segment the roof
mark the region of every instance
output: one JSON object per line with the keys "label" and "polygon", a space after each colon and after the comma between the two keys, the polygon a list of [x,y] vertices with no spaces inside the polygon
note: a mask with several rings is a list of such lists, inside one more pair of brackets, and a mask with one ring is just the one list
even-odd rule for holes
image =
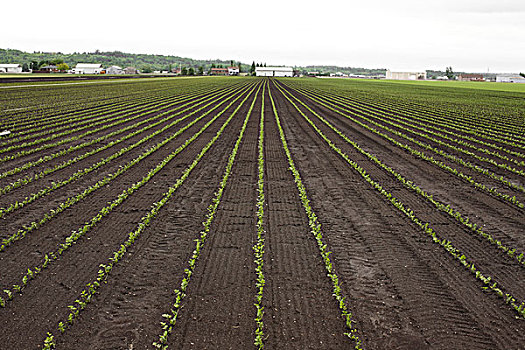
{"label": "roof", "polygon": [[0,64],[0,68],[16,68],[22,66],[19,64]]}
{"label": "roof", "polygon": [[282,71],[293,72],[293,68],[291,67],[256,67],[256,71]]}
{"label": "roof", "polygon": [[111,66],[109,67],[108,68],[108,69],[112,68],[121,70],[123,69],[119,66]]}
{"label": "roof", "polygon": [[227,68],[211,68],[212,71],[223,71],[227,70]]}
{"label": "roof", "polygon": [[469,78],[483,78],[483,75],[481,74],[460,74],[460,77]]}
{"label": "roof", "polygon": [[83,63],[77,63],[76,68],[101,68],[101,64],[97,64]]}
{"label": "roof", "polygon": [[232,66],[228,67],[228,69],[239,69],[239,68],[235,66]]}

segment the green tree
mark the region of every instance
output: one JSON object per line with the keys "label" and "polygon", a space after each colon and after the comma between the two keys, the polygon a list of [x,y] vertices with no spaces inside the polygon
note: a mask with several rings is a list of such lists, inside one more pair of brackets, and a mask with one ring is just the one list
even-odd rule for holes
{"label": "green tree", "polygon": [[520,73],[521,76],[525,78],[525,73]]}
{"label": "green tree", "polygon": [[60,63],[57,65],[57,69],[60,71],[65,71],[69,70],[69,66],[65,63]]}
{"label": "green tree", "polygon": [[198,69],[198,73],[196,73],[200,76],[203,75],[204,71],[204,67],[203,66],[199,66]]}
{"label": "green tree", "polygon": [[450,66],[451,67],[446,67],[446,71],[445,74],[448,78],[450,80],[454,79],[454,73],[452,67]]}
{"label": "green tree", "polygon": [[29,67],[27,63],[24,63],[22,66],[22,71],[25,72],[29,72]]}
{"label": "green tree", "polygon": [[190,67],[188,71],[188,75],[192,76],[195,75],[195,71],[193,67]]}
{"label": "green tree", "polygon": [[238,68],[240,74],[242,71],[242,66],[240,62],[238,64]]}
{"label": "green tree", "polygon": [[230,62],[230,67],[233,67],[234,63],[234,62],[232,59]]}
{"label": "green tree", "polygon": [[152,73],[153,70],[152,70],[151,66],[147,65],[145,66],[143,66],[141,70],[144,73]]}
{"label": "green tree", "polygon": [[250,73],[253,75],[254,74],[256,69],[256,65],[254,61],[253,61],[250,69]]}
{"label": "green tree", "polygon": [[64,63],[64,60],[60,58],[56,58],[58,59],[54,59],[49,62],[51,65],[55,65],[58,66],[60,64]]}
{"label": "green tree", "polygon": [[212,63],[211,66],[211,68],[216,68],[216,67],[215,63]]}
{"label": "green tree", "polygon": [[181,75],[185,76],[188,75],[188,69],[185,67],[184,66],[181,70]]}

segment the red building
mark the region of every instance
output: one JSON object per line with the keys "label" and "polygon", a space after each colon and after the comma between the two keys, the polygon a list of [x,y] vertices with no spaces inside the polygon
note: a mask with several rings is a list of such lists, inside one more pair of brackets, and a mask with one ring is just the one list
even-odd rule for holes
{"label": "red building", "polygon": [[210,73],[210,75],[217,75],[228,76],[229,74],[229,72],[227,68],[211,68]]}

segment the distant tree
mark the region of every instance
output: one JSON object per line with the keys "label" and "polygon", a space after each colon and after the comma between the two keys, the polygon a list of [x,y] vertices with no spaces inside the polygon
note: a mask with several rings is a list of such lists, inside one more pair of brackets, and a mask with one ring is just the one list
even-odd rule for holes
{"label": "distant tree", "polygon": [[24,63],[22,66],[22,71],[25,72],[29,72],[29,67],[27,63]]}
{"label": "distant tree", "polygon": [[211,66],[211,68],[216,68],[216,67],[215,63],[212,63]]}
{"label": "distant tree", "polygon": [[240,74],[242,71],[242,66],[240,62],[238,64],[238,68]]}
{"label": "distant tree", "polygon": [[192,76],[195,75],[195,71],[193,67],[190,67],[188,71],[188,75]]}
{"label": "distant tree", "polygon": [[38,62],[36,61],[31,61],[30,65],[30,69],[33,70],[38,70],[39,68]]}
{"label": "distant tree", "polygon": [[234,64],[234,62],[232,59],[230,62],[230,66],[231,68]]}
{"label": "distant tree", "polygon": [[454,73],[452,67],[450,66],[451,67],[446,67],[446,71],[445,74],[448,78],[450,80],[454,79]]}
{"label": "distant tree", "polygon": [[141,70],[144,73],[152,73],[153,69],[152,70],[151,66],[147,65],[148,66],[143,66]]}
{"label": "distant tree", "polygon": [[55,65],[57,66],[62,63],[64,63],[64,60],[60,58],[56,58],[58,59],[54,59],[49,62],[51,65]]}
{"label": "distant tree", "polygon": [[253,61],[250,69],[250,73],[253,75],[255,73],[256,67],[255,62]]}
{"label": "distant tree", "polygon": [[203,76],[204,70],[203,66],[199,66],[198,69],[197,75],[201,76],[202,74]]}
{"label": "distant tree", "polygon": [[65,63],[61,63],[57,65],[57,69],[60,71],[65,71],[69,70],[69,66]]}
{"label": "distant tree", "polygon": [[172,69],[172,65],[171,62],[168,66],[168,72],[170,72],[171,74]]}
{"label": "distant tree", "polygon": [[48,60],[41,60],[38,64],[37,70],[46,65],[50,63],[49,62]]}
{"label": "distant tree", "polygon": [[185,67],[184,66],[181,70],[181,75],[185,76],[188,75],[188,69]]}
{"label": "distant tree", "polygon": [[257,62],[256,67],[260,67],[259,62],[258,64]]}
{"label": "distant tree", "polygon": [[266,67],[266,63],[264,63],[264,67]]}
{"label": "distant tree", "polygon": [[525,78],[525,73],[520,73],[521,76]]}

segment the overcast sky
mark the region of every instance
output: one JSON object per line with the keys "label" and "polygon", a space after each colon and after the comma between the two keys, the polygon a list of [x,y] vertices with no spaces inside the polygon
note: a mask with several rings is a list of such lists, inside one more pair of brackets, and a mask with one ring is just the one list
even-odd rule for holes
{"label": "overcast sky", "polygon": [[26,0],[17,4],[17,12],[3,13],[0,22],[0,47],[27,51],[72,52],[90,52],[94,50],[173,55],[202,59],[213,58],[240,60],[247,63],[264,61],[269,65],[308,65],[312,64],[404,70],[444,69],[451,65],[455,71],[480,72],[525,72],[525,0],[355,0],[291,1],[281,0],[249,1],[231,0],[222,2],[203,0],[188,2],[153,0],[139,2],[118,0],[101,1],[97,0],[49,4],[41,1]]}

